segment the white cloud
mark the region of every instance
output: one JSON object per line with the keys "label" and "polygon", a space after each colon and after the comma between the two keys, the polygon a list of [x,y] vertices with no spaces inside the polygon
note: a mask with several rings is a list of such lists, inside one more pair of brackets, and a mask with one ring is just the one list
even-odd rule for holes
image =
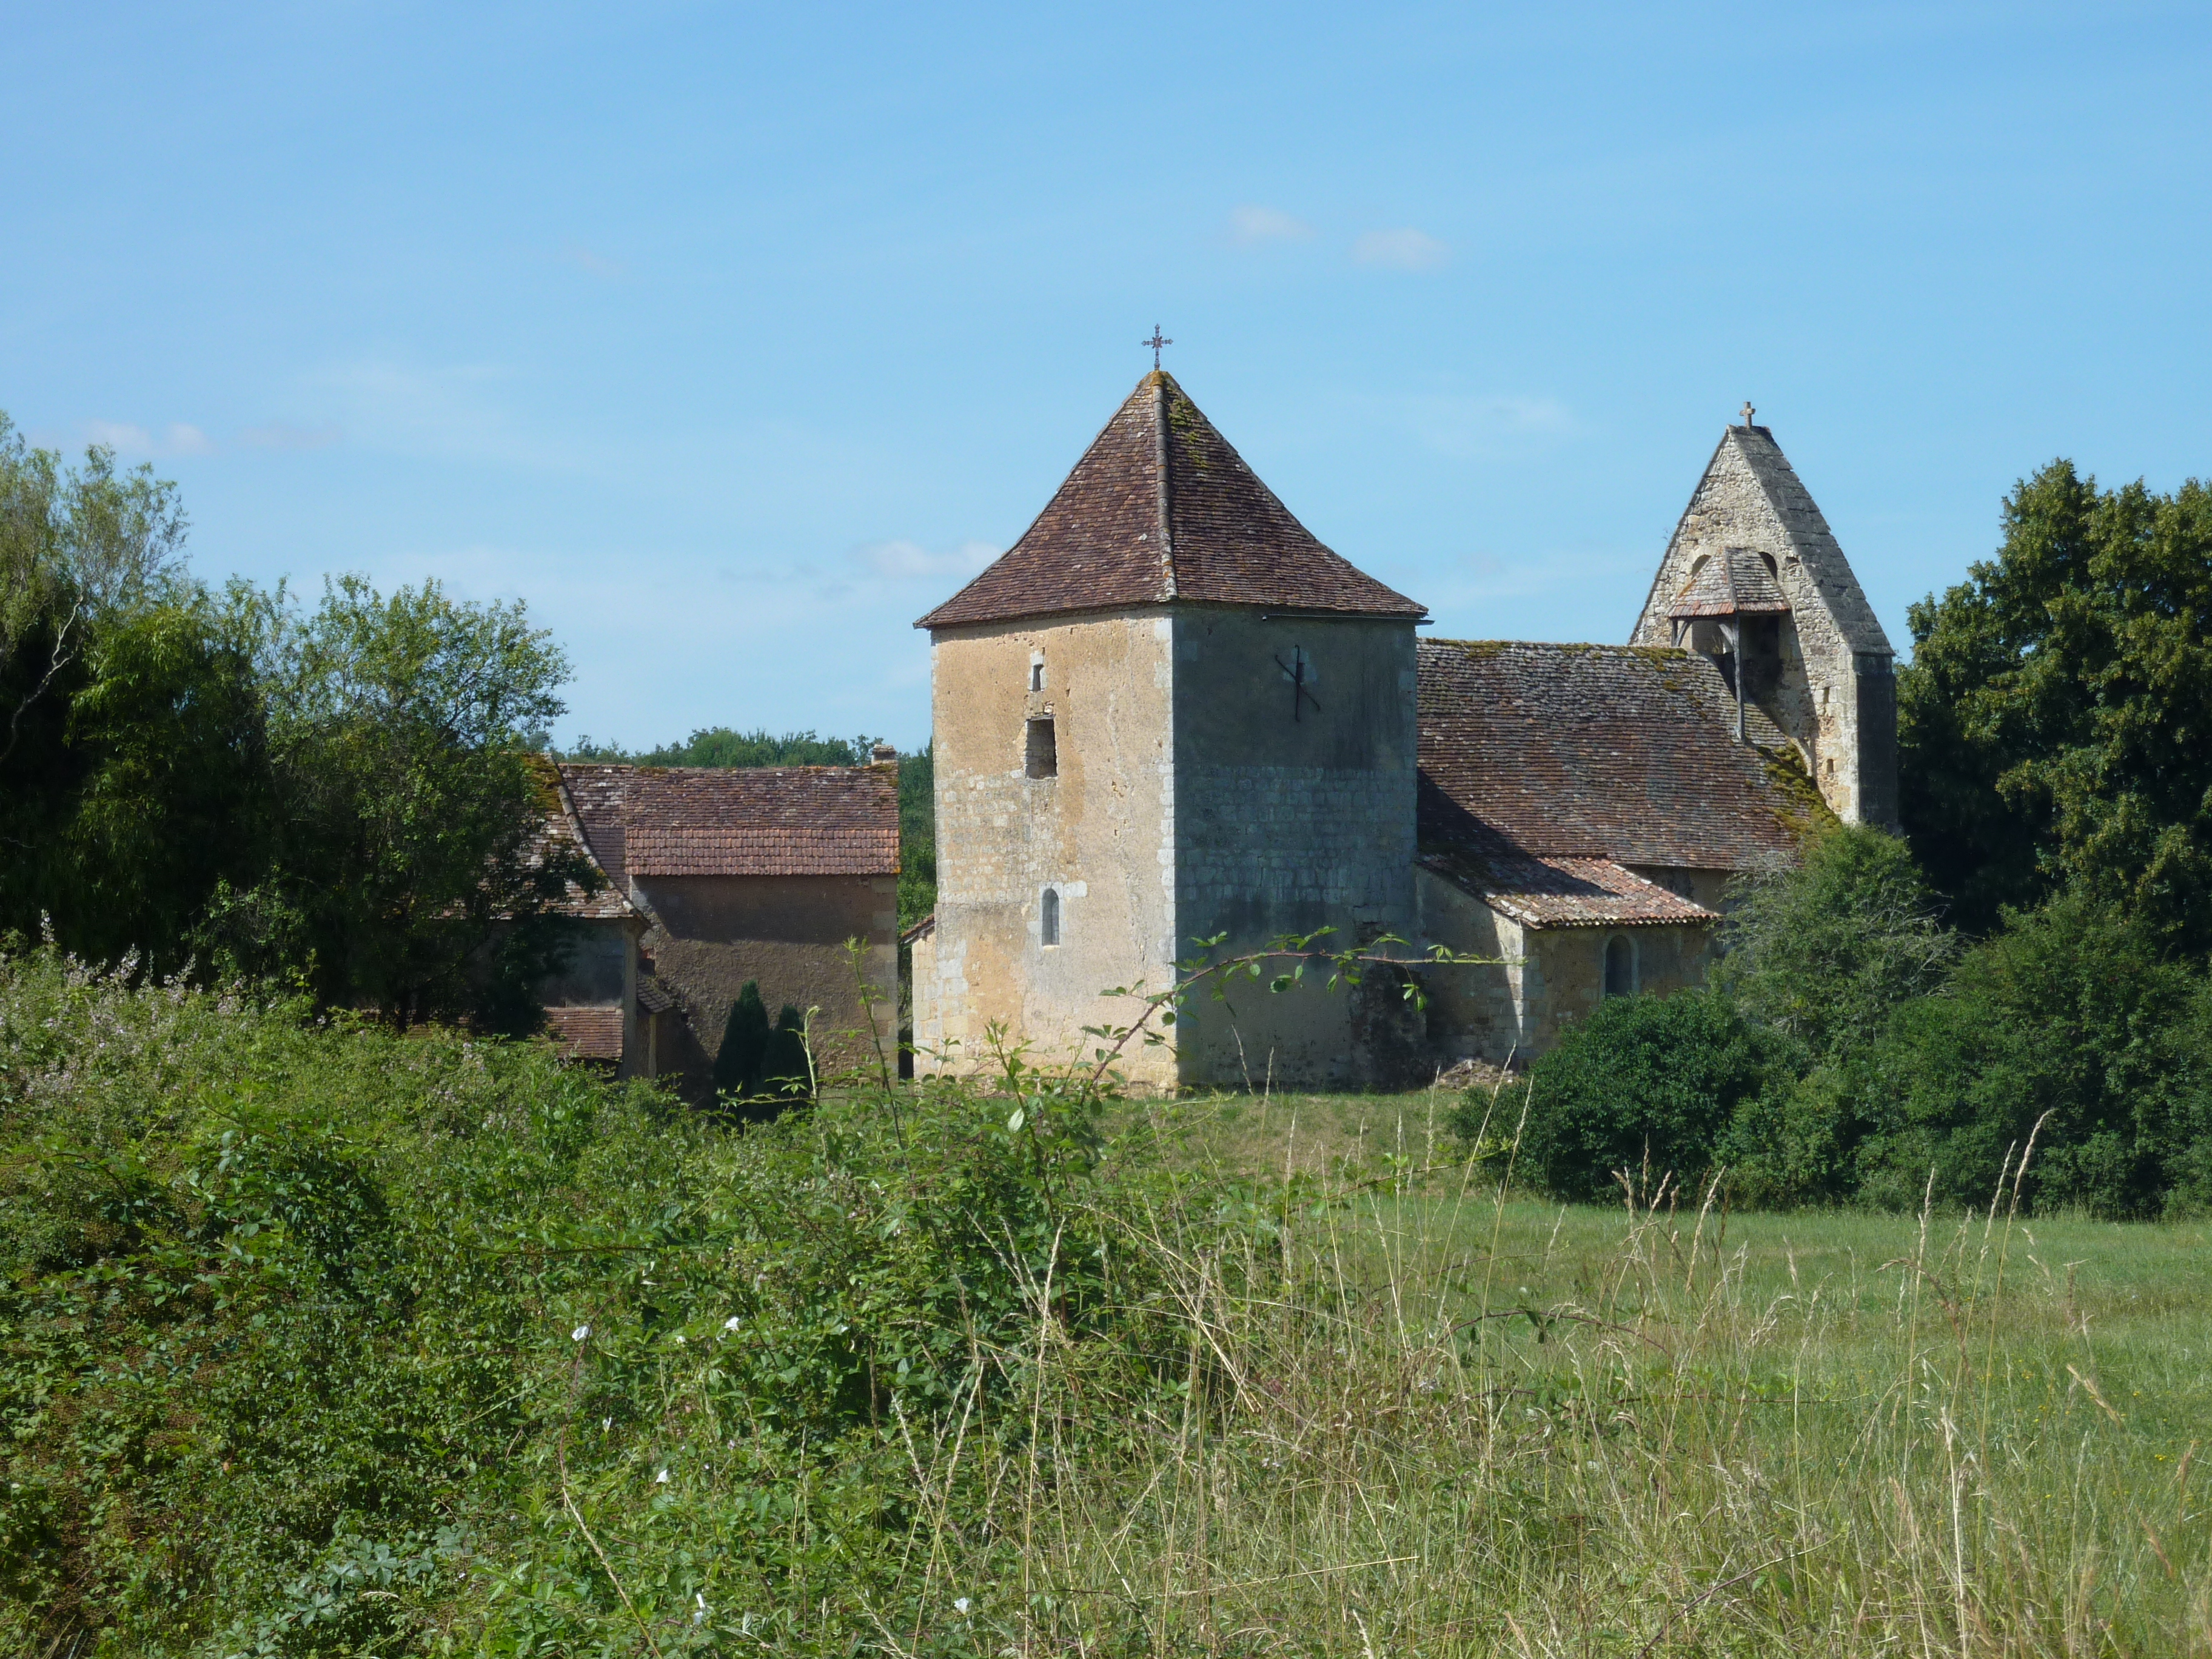
{"label": "white cloud", "polygon": [[331,423],[309,428],[281,422],[273,422],[242,430],[238,435],[240,442],[251,447],[289,451],[314,450],[337,444],[343,435],[338,427]]}
{"label": "white cloud", "polygon": [[1365,232],[1354,243],[1352,252],[1355,261],[1364,265],[1404,271],[1428,271],[1442,268],[1449,256],[1445,244],[1413,228]]}
{"label": "white cloud", "polygon": [[1247,247],[1280,242],[1309,240],[1316,233],[1310,224],[1279,210],[1255,204],[1237,206],[1230,214],[1230,230],[1232,241]]}
{"label": "white cloud", "polygon": [[93,444],[111,448],[121,455],[148,458],[205,455],[216,453],[216,446],[200,428],[186,423],[171,423],[157,436],[142,425],[94,420],[86,422],[86,437]]}
{"label": "white cloud", "polygon": [[1003,550],[984,541],[965,540],[947,551],[933,552],[910,540],[894,539],[865,544],[852,550],[851,559],[874,575],[893,580],[971,576],[987,565]]}

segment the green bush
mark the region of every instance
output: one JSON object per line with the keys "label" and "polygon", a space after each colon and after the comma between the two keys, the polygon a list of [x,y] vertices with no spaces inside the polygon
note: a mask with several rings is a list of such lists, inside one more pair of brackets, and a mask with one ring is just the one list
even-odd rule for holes
{"label": "green bush", "polygon": [[2040,1207],[2073,1206],[2107,1217],[2153,1215],[2172,1202],[2202,1202],[2204,1149],[2212,1138],[2212,996],[2199,969],[2165,957],[2154,921],[2068,894],[2035,912],[2008,915],[2005,928],[1962,957],[1943,992],[1905,1005],[1866,1069],[1867,1110],[1880,1124],[1865,1153],[1864,1198],[1890,1206],[1917,1206],[1932,1176],[1937,1198],[1984,1205],[2041,1121],[2025,1193]]}
{"label": "green bush", "polygon": [[1855,825],[1835,827],[1806,842],[1799,865],[1736,884],[1722,936],[1723,954],[1714,969],[1714,985],[1753,1021],[1783,1032],[1821,1060],[1861,1052],[1883,1033],[1896,1007],[1938,987],[1957,949],[1955,938],[1941,924],[1935,899],[1903,841],[1878,829]]}
{"label": "green bush", "polygon": [[808,1583],[863,1599],[895,1594],[912,1514],[884,1495],[904,1462],[901,1424],[948,1424],[981,1410],[1001,1435],[994,1401],[1018,1397],[1048,1284],[1057,1368],[1151,1366],[1143,1261],[1107,1250],[1105,1206],[1086,1201],[1097,1153],[1088,1097],[1021,1078],[1018,1106],[963,1087],[926,1088],[894,1103],[842,1094],[777,1123],[726,1128],[640,1085],[605,1085],[541,1042],[489,1042],[316,1019],[308,1006],[144,984],[40,951],[0,960],[0,1650],[286,1655],[420,1651],[441,1627],[483,1630],[489,1652],[624,1651],[635,1629],[570,1512],[601,1515],[638,1570],[628,1589],[689,1631],[695,1594],[726,1607],[815,1606]]}
{"label": "green bush", "polygon": [[1518,1158],[1520,1170],[1552,1194],[1565,1199],[1603,1200],[1619,1192],[1613,1172],[1624,1170],[1653,1187],[1665,1172],[1692,1181],[1713,1164],[1724,1132],[1739,1110],[1789,1072],[1787,1045],[1778,1036],[1751,1025],[1727,1000],[1692,991],[1667,998],[1637,996],[1607,1000],[1587,1022],[1573,1028],[1532,1068],[1528,1115]]}

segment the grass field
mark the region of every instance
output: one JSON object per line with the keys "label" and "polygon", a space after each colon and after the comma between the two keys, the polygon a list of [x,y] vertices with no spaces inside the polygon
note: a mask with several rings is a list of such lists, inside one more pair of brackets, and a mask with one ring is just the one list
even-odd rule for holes
{"label": "grass field", "polygon": [[[1176,1265],[1194,1392],[1218,1391],[1219,1412],[1139,1410],[1124,1460],[1028,1472],[1024,1584],[1036,1634],[1079,1648],[1137,1619],[1153,1651],[2066,1654],[2212,1652],[2212,1537],[2192,1464],[2212,1419],[2212,1237],[2202,1224],[2148,1226],[2009,1218],[2008,1200],[1972,1214],[1701,1214],[1697,1194],[1608,1210],[1498,1199],[1448,1167],[1439,1102],[1417,1095],[1194,1101],[1130,1108],[1122,1131],[1166,1136],[1196,1177],[1231,1196],[1258,1172],[1308,1171],[1294,1200],[1262,1194],[1241,1252],[1186,1255],[1165,1231],[1152,1245]],[[1039,1413],[1066,1413],[1068,1442],[1096,1402],[1039,1388]]]}

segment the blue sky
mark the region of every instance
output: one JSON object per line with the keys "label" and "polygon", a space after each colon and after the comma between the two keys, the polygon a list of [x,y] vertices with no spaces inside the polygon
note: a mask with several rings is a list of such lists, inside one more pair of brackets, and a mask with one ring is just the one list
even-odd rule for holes
{"label": "blue sky", "polygon": [[183,485],[198,570],[317,589],[336,570],[526,601],[575,663],[562,731],[646,744],[711,724],[926,735],[927,649],[909,622],[1017,536],[1150,360],[1135,343],[1158,320],[1177,377],[1296,514],[1341,553],[1431,606],[1440,635],[1620,640],[1721,425],[1749,398],[1820,501],[1900,649],[1906,606],[1993,547],[2001,495],[2052,455],[2161,489],[2211,471],[2212,8],[2167,4],[855,8],[687,4],[86,6],[17,4],[0,71],[8,249],[0,260],[0,405],[40,442],[108,441]]}

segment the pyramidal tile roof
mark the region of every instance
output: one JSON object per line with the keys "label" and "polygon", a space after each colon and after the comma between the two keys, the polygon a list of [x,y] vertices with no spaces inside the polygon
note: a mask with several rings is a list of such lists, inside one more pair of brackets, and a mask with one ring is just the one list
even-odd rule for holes
{"label": "pyramidal tile roof", "polygon": [[1184,602],[1419,619],[1425,608],[1372,579],[1319,541],[1295,519],[1167,373],[1156,370],[1144,378],[1094,441],[1034,523],[1007,552],[915,625],[932,629],[1076,611]]}

